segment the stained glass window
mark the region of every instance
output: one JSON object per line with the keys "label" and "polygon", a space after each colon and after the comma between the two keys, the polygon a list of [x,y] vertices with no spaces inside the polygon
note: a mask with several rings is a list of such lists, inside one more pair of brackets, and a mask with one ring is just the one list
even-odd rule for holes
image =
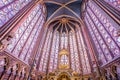
{"label": "stained glass window", "polygon": [[78,45],[78,49],[80,53],[80,58],[82,66],[82,70],[84,74],[87,74],[91,72],[91,70],[88,57],[87,52],[87,48],[84,43],[84,41],[82,35],[81,30],[78,30],[77,35]]}
{"label": "stained glass window", "polygon": [[[83,68],[83,70],[84,74],[88,74],[92,71],[91,70],[88,57],[87,52],[87,51],[82,35],[81,31],[80,30],[76,33],[71,31],[70,32],[68,36],[67,35],[66,33],[63,33],[62,36],[61,36],[59,32],[57,32],[57,31],[53,33],[53,32],[48,31],[45,41],[43,48],[41,51],[41,55],[42,55],[40,58],[39,71],[43,72],[45,73],[47,69],[49,71],[47,72],[52,72],[59,68],[59,67],[62,68],[61,66],[58,66],[58,61],[59,63],[59,64],[64,66],[64,67],[70,63],[71,67],[72,70],[79,73],[83,72],[81,70],[82,66]],[[64,42],[65,38],[65,37],[70,38],[65,40],[70,40],[68,41],[67,41],[67,45],[68,43],[69,42],[70,46],[70,49],[69,54],[71,56],[68,56],[68,54],[60,54],[60,55],[58,54],[61,49],[59,49],[59,47],[61,48],[61,44],[63,44],[63,50],[65,47],[65,41]],[[80,63],[81,61],[82,65],[81,67]],[[64,35],[64,38],[61,38],[63,37]],[[63,39],[63,43],[60,42],[62,42]],[[61,41],[59,41],[60,39]],[[67,48],[66,50],[68,50]],[[77,37],[76,35],[77,34]],[[80,44],[77,44],[78,43]]]}
{"label": "stained glass window", "polygon": [[[15,1],[11,0],[2,0],[1,2],[0,0],[0,27],[1,27],[10,19],[19,11],[32,0],[13,0]],[[3,6],[4,6],[6,7],[1,8]],[[9,5],[7,5],[7,4],[8,4]],[[6,6],[5,6],[5,5],[6,5]]]}
{"label": "stained glass window", "polygon": [[48,31],[47,38],[46,36],[45,44],[43,49],[42,56],[40,61],[40,65],[39,70],[43,72],[47,72],[46,71],[48,67],[47,68],[48,64],[47,66],[48,62],[49,56],[51,45],[52,36],[52,32]]}
{"label": "stained glass window", "polygon": [[13,0],[1,0],[0,3],[0,8],[4,6],[13,2],[15,1]]}
{"label": "stained glass window", "polygon": [[62,33],[61,36],[61,49],[65,48],[64,47],[64,39],[65,33]]}
{"label": "stained glass window", "polygon": [[85,18],[85,21],[92,37],[92,39],[93,39],[96,46],[97,50],[99,53],[99,58],[102,63],[103,64],[104,64],[109,61],[110,61],[115,57],[119,56],[120,54],[120,46],[119,37],[115,35],[117,35],[117,30],[119,27],[119,25],[112,20],[101,8],[96,5],[98,4],[93,3],[95,2],[91,0],[91,1],[88,2],[87,10]]}
{"label": "stained glass window", "polygon": [[103,0],[105,1],[111,5],[119,10],[120,10],[120,0]]}
{"label": "stained glass window", "polygon": [[64,41],[65,49],[69,48],[68,47],[68,38],[67,33],[64,37]]}
{"label": "stained glass window", "polygon": [[58,59],[58,52],[59,48],[58,50],[59,46],[59,32],[54,32],[54,35],[52,43],[52,49],[50,57],[49,68],[49,72],[51,72],[56,69],[57,69]]}
{"label": "stained glass window", "polygon": [[[90,32],[92,33],[90,33],[95,43],[98,53],[99,58],[98,58],[100,62],[101,60],[104,65],[106,63],[106,59],[101,47],[98,40],[97,40],[95,35],[90,27],[88,27]],[[90,25],[90,24],[86,22],[87,26]],[[85,21],[87,21],[86,17],[85,16]]]}
{"label": "stained glass window", "polygon": [[[44,39],[46,38],[47,30],[45,30],[44,33],[44,35],[43,35],[39,45],[38,49],[36,53],[35,63],[38,65],[40,63],[39,59],[40,60],[42,48],[44,44]],[[42,33],[44,31],[39,32]],[[36,67],[37,67],[37,66],[36,65]]]}
{"label": "stained glass window", "polygon": [[54,70],[57,69],[58,62],[58,58],[59,48],[59,41],[60,43],[59,38],[59,33],[57,33],[57,37],[56,40],[57,38],[56,42],[56,46],[55,53],[54,58],[55,56],[54,61]]}
{"label": "stained glass window", "polygon": [[66,33],[64,33],[66,32],[62,33],[61,38],[61,49],[64,49],[62,48],[67,49],[68,45],[68,38]]}
{"label": "stained glass window", "polygon": [[79,72],[80,72],[80,65],[78,53],[77,45],[76,42],[77,44],[76,40],[75,35],[73,32],[70,32],[69,37],[70,42],[69,40],[70,44],[70,51],[71,55],[70,53],[71,57],[71,67],[74,71]]}
{"label": "stained glass window", "polygon": [[21,60],[25,60],[27,63],[29,58],[31,54],[31,53],[33,50],[33,48],[37,40],[39,34],[43,25],[44,21],[43,15],[42,17],[41,14],[42,16],[41,10],[41,8],[42,10],[41,5],[37,5],[31,12],[19,27],[15,32],[15,36],[12,40],[12,44],[7,47],[9,48],[7,48],[11,53],[12,54],[17,57],[20,57]]}
{"label": "stained glass window", "polygon": [[68,57],[67,55],[62,55],[60,60],[60,64],[63,65],[65,65],[69,64],[68,60],[69,62]]}

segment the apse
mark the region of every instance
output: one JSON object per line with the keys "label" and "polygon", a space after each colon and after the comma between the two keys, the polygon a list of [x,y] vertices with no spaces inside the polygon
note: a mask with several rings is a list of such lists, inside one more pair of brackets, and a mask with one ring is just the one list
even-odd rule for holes
{"label": "apse", "polygon": [[38,70],[43,74],[48,74],[52,72],[56,71],[60,69],[61,70],[70,70],[70,69],[74,72],[78,73],[79,75],[84,74],[89,74],[91,73],[90,64],[88,57],[88,55],[87,55],[89,52],[85,43],[85,41],[83,37],[83,33],[82,32],[80,23],[76,21],[76,20],[69,17],[67,17],[63,16],[63,17],[58,18],[52,21],[47,27],[46,36],[44,44],[41,48],[42,48],[40,53],[41,59],[40,58],[37,64],[38,64]]}

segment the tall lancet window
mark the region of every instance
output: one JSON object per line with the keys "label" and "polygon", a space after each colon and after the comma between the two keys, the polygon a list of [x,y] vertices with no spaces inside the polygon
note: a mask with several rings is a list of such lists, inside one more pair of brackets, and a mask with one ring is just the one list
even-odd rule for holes
{"label": "tall lancet window", "polygon": [[64,37],[65,33],[62,33],[60,39],[61,39],[61,43],[60,46],[61,44],[61,49],[65,48],[64,47]]}
{"label": "tall lancet window", "polygon": [[54,35],[52,43],[52,47],[51,51],[50,56],[49,68],[49,72],[53,72],[52,71],[57,69],[58,61],[58,57],[59,43],[59,32],[54,32]]}
{"label": "tall lancet window", "polygon": [[69,35],[65,34],[64,39],[64,44],[66,50],[68,47],[68,36]]}
{"label": "tall lancet window", "polygon": [[116,57],[120,56],[120,36],[117,36],[117,29],[119,29],[119,25],[108,15],[97,5],[94,1],[90,0],[88,3],[87,7],[87,11],[85,17],[85,21],[90,33],[95,45],[97,49],[98,53],[99,56],[98,56],[102,66],[104,64],[107,62],[109,62],[113,59],[118,58]]}
{"label": "tall lancet window", "polygon": [[67,49],[68,45],[68,38],[66,33],[64,31],[61,35],[61,49]]}
{"label": "tall lancet window", "polygon": [[59,32],[57,32],[56,35],[57,36],[56,41],[56,46],[55,53],[54,58],[55,56],[54,61],[54,70],[57,69],[58,65],[58,59],[59,47],[59,41],[60,43],[59,38]]}
{"label": "tall lancet window", "polygon": [[19,24],[17,29],[16,29],[14,38],[12,40],[12,44],[9,45],[7,49],[7,51],[11,53],[13,55],[17,57],[20,57],[21,60],[25,60],[27,63],[29,58],[31,54],[31,53],[33,50],[33,48],[36,42],[40,32],[43,25],[44,21],[43,13],[41,12],[43,7],[40,5],[36,5],[36,7],[31,10],[31,14],[30,12],[25,19],[24,18],[23,23]]}
{"label": "tall lancet window", "polygon": [[87,53],[87,47],[85,45],[82,34],[80,28],[77,33],[78,47],[78,49],[80,53],[78,54],[80,54],[80,58],[82,66],[82,70],[83,74],[87,74],[91,73],[91,70],[89,61]]}
{"label": "tall lancet window", "polygon": [[120,0],[103,0],[105,1],[117,9],[120,10]]}
{"label": "tall lancet window", "polygon": [[0,27],[1,27],[9,20],[18,12],[31,1],[33,0],[0,0]]}
{"label": "tall lancet window", "polygon": [[41,54],[42,54],[41,58],[40,63],[39,71],[44,72],[46,72],[48,65],[47,66],[49,57],[51,45],[52,36],[52,32],[48,31],[45,41],[45,43]]}
{"label": "tall lancet window", "polygon": [[79,72],[80,72],[80,65],[78,53],[77,44],[76,40],[75,33],[71,31],[69,34],[69,38],[70,42],[69,40],[70,44],[70,51],[71,55],[70,53],[71,57],[71,67],[74,71]]}

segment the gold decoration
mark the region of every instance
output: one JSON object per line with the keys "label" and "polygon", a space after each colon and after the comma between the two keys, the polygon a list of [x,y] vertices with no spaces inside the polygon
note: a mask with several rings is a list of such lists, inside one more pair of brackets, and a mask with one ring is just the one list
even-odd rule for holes
{"label": "gold decoration", "polygon": [[59,68],[62,69],[68,69],[69,67],[68,63],[67,65],[59,65]]}
{"label": "gold decoration", "polygon": [[62,24],[64,24],[68,23],[68,19],[66,18],[62,18],[61,21]]}
{"label": "gold decoration", "polygon": [[63,55],[68,55],[68,51],[66,49],[62,49],[59,54],[60,56]]}
{"label": "gold decoration", "polygon": [[68,63],[69,61],[69,55],[68,57],[69,54],[67,50],[66,49],[62,49],[59,53],[59,69],[69,69],[69,63],[67,64],[60,64],[61,57],[64,55],[66,55],[68,58]]}

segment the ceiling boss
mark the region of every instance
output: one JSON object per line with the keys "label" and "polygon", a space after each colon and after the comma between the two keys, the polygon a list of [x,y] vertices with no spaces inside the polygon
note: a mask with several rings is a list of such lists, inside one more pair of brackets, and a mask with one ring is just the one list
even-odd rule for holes
{"label": "ceiling boss", "polygon": [[68,23],[68,19],[66,18],[62,18],[61,21],[62,24],[64,24]]}

